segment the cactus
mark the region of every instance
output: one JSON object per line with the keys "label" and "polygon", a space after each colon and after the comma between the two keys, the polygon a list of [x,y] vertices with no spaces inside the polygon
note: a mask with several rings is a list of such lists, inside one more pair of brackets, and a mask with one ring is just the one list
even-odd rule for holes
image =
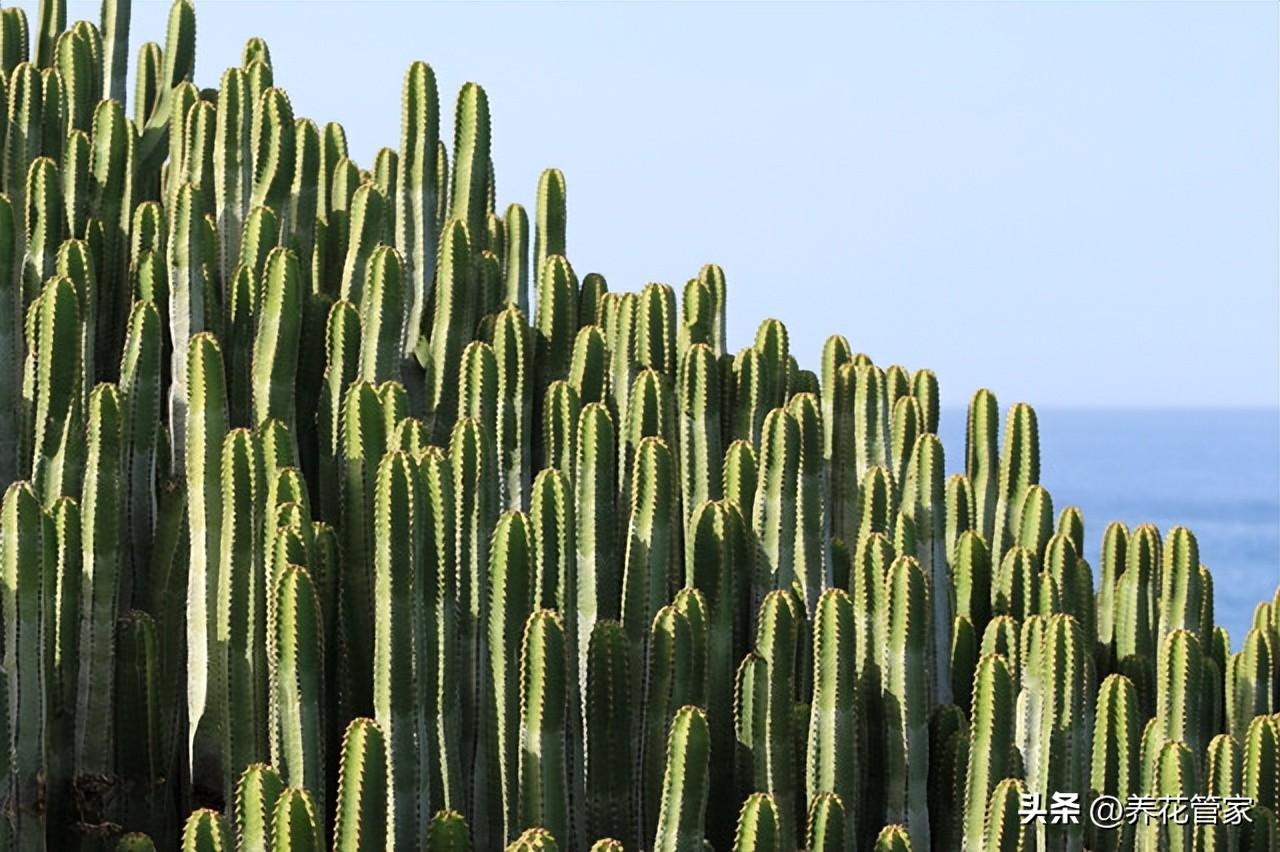
{"label": "cactus", "polygon": [[[18,481],[7,488],[0,512],[0,561],[3,571],[4,663],[8,701],[8,760],[11,779],[9,798],[17,848],[42,848],[45,823],[43,804],[43,780],[48,762],[46,692],[51,673],[43,638],[49,619],[48,607],[52,599],[52,554],[38,500],[28,483]],[[109,725],[111,672],[100,672],[99,665],[111,666],[110,624],[101,649],[88,669],[103,676],[93,686],[105,682],[106,694],[86,707]],[[82,773],[106,773],[110,764],[110,738],[105,753],[88,750],[76,768]],[[110,588],[100,592],[95,584],[88,588],[94,598],[110,594]]]}
{"label": "cactus", "polygon": [[318,824],[318,814],[322,813],[305,788],[287,787],[282,792],[274,808],[272,832],[273,849],[279,852],[321,852],[323,845]]}
{"label": "cactus", "polygon": [[338,780],[337,816],[334,831],[334,848],[340,852],[362,852],[383,849],[387,842],[388,764],[385,734],[378,722],[367,718],[356,718],[348,725],[343,741]]}
{"label": "cactus", "polygon": [[840,802],[849,802],[848,808],[841,807],[842,832],[826,841],[836,848],[852,846],[856,837],[854,808],[860,800],[857,775],[853,768],[861,763],[856,732],[861,728],[858,714],[861,703],[855,676],[855,644],[854,611],[852,599],[838,588],[823,593],[816,608],[813,644],[813,696],[809,721],[806,784],[808,800],[814,804],[822,794],[834,794]]}
{"label": "cactus", "polygon": [[760,670],[755,674],[758,708],[753,712],[760,713],[760,726],[754,736],[754,762],[757,788],[768,791],[776,804],[778,816],[777,825],[781,846],[788,849],[794,846],[799,803],[796,789],[798,776],[795,751],[796,737],[793,731],[794,723],[795,667],[798,617],[788,592],[775,591],[768,594],[761,603],[756,644]]}
{"label": "cactus", "polygon": [[919,564],[911,556],[900,556],[891,565],[885,580],[886,614],[882,699],[886,735],[885,805],[888,821],[906,824],[913,843],[928,849],[930,837],[927,803],[927,776],[929,760],[928,723],[929,691],[927,584]]}
{"label": "cactus", "polygon": [[988,801],[1002,779],[1014,775],[1014,767],[1010,765],[1013,752],[1016,691],[1014,677],[1004,657],[998,654],[985,654],[979,663],[974,681],[972,708],[971,742],[969,747],[963,809],[962,850],[982,850]]}
{"label": "cactus", "polygon": [[373,712],[386,737],[387,763],[388,834],[399,844],[413,844],[430,803],[426,799],[431,784],[424,777],[430,766],[423,695],[426,684],[424,642],[429,631],[424,610],[422,499],[418,469],[403,452],[388,452],[378,465],[374,501],[374,613]]}
{"label": "cactus", "polygon": [[662,804],[652,848],[657,852],[698,852],[703,849],[703,827],[709,789],[708,772],[710,741],[706,716],[699,707],[686,706],[677,711],[672,721],[667,750],[667,763],[662,786]]}
{"label": "cactus", "polygon": [[428,849],[444,852],[470,852],[471,846],[469,831],[465,818],[458,811],[443,810],[436,813],[432,818],[428,828],[427,843]]}
{"label": "cactus", "polygon": [[[1123,803],[1138,790],[1140,724],[1141,720],[1136,691],[1132,682],[1120,674],[1111,674],[1104,679],[1098,691],[1094,723],[1090,789],[1093,793],[1113,796]],[[1107,850],[1127,848],[1133,841],[1135,827],[1125,824],[1110,830],[1089,826],[1089,848]]]}
{"label": "cactus", "polygon": [[[1010,407],[1002,437],[996,396],[980,389],[968,403],[963,471],[944,479],[939,380],[930,369],[880,368],[839,334],[826,338],[818,365],[803,365],[782,322],[767,318],[737,355],[726,353],[726,275],[712,263],[679,281],[616,293],[598,272],[578,277],[568,259],[565,174],[542,171],[533,212],[497,201],[488,96],[472,82],[458,92],[452,147],[441,140],[436,71],[422,61],[408,65],[401,85],[400,140],[359,167],[341,125],[296,117],[263,39],[250,38],[211,90],[195,85],[195,11],[190,0],[172,3],[164,45],[140,45],[133,102],[125,113],[129,0],[104,0],[99,23],[67,22],[64,0],[46,0],[31,21],[21,8],[0,10],[0,477],[9,489],[0,510],[4,642],[0,846],[225,849],[252,851],[319,848],[538,849],[1016,849],[1259,848],[1273,844],[1280,798],[1280,598],[1260,604],[1237,649],[1215,619],[1214,583],[1188,528],[1106,526],[1096,588],[1080,509],[1055,507],[1039,480],[1039,427],[1029,405]],[[1022,796],[1252,796],[1251,823],[1095,828],[1018,820]]]}
{"label": "cactus", "polygon": [[[488,831],[501,829],[504,839],[515,837],[518,825],[520,690],[521,677],[518,665],[526,621],[531,613],[533,565],[528,518],[520,512],[507,512],[499,518],[493,533],[488,571],[488,598],[484,610],[486,618],[484,643],[489,654],[484,664],[487,680],[482,684],[485,737],[477,754],[475,809],[478,817],[487,815],[481,804],[489,793],[480,789],[481,784],[488,784],[501,792],[493,798],[491,808],[497,815]],[[478,832],[482,837],[486,830],[478,827]]]}
{"label": "cactus", "polygon": [[990,852],[1028,852],[1035,848],[1034,824],[1025,821],[1020,817],[1021,803],[1027,794],[1024,782],[1015,778],[1007,778],[998,784],[992,792],[988,806],[984,850]]}
{"label": "cactus", "polygon": [[1006,419],[1004,448],[1001,454],[993,530],[991,537],[993,557],[1002,559],[1015,539],[1013,532],[1022,516],[1022,504],[1029,489],[1039,481],[1039,446],[1037,422],[1034,410],[1026,403],[1018,403],[1010,408]]}
{"label": "cactus", "polygon": [[278,760],[285,783],[315,791],[317,807],[323,813],[322,793],[325,789],[324,746],[324,653],[320,611],[313,580],[306,569],[297,565],[288,565],[275,582],[276,645],[272,648],[276,673],[276,692],[271,701],[277,721],[279,748]]}
{"label": "cactus", "polygon": [[734,841],[734,852],[779,852],[783,848],[780,833],[780,816],[777,804],[768,793],[754,793],[743,802]]}
{"label": "cactus", "polygon": [[256,763],[246,766],[235,786],[234,805],[236,832],[238,846],[248,852],[266,852],[272,848],[273,813],[285,786],[278,772],[268,764]]}
{"label": "cactus", "polygon": [[797,493],[800,465],[800,432],[798,420],[786,409],[775,409],[765,418],[761,440],[760,481],[756,491],[752,517],[757,540],[753,597],[753,610],[758,609],[767,590],[790,589],[795,579],[795,547],[797,536]]}
{"label": "cactus", "polygon": [[433,314],[427,359],[424,365],[427,372],[426,410],[435,442],[442,443],[452,425],[457,408],[456,378],[459,372],[461,353],[474,321],[471,302],[468,297],[472,250],[470,231],[461,221],[453,220],[444,227],[439,244]]}
{"label": "cactus", "polygon": [[631,785],[632,763],[630,756],[631,706],[625,630],[620,623],[611,619],[602,619],[595,623],[590,634],[588,651],[584,668],[585,687],[583,691],[584,719],[584,747],[587,832],[591,836],[628,836],[633,833],[634,818]]}
{"label": "cactus", "polygon": [[564,752],[566,711],[569,707],[566,686],[566,634],[563,623],[553,610],[539,609],[531,614],[525,625],[520,658],[519,797],[517,811],[518,825],[523,829],[546,825],[554,835],[568,837],[568,778]]}
{"label": "cactus", "polygon": [[219,812],[208,809],[200,809],[191,813],[186,822],[182,836],[182,852],[229,852],[233,849],[225,819]]}
{"label": "cactus", "polygon": [[[1023,690],[1018,707],[1025,710],[1027,723],[1020,731],[1023,737],[1022,752],[1029,788],[1048,802],[1053,792],[1085,789],[1093,724],[1091,700],[1094,674],[1092,657],[1085,652],[1084,638],[1078,624],[1071,616],[1059,614],[1045,617],[1024,627],[1024,641],[1029,647],[1028,658],[1023,665]],[[1051,848],[1080,849],[1083,839],[1083,824],[1037,824],[1037,843]]]}

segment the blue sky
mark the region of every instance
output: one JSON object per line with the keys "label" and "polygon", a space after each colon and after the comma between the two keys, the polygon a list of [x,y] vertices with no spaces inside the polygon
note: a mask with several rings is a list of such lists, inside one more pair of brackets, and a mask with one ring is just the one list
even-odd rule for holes
{"label": "blue sky", "polygon": [[[765,315],[785,321],[796,357],[812,368],[826,334],[840,332],[879,363],[932,367],[940,376],[944,404],[958,405],[983,384],[1005,401],[1064,406],[1277,405],[1280,385],[1280,182],[1277,121],[1280,7],[1271,3],[1050,3],[797,5],[250,3],[198,1],[197,83],[212,86],[249,35],[263,35],[271,46],[277,83],[288,89],[297,115],[344,123],[354,156],[366,166],[379,146],[398,144],[400,78],[409,61],[425,58],[438,74],[450,137],[453,95],[466,79],[482,83],[491,101],[499,201],[531,203],[540,169],[553,164],[566,172],[569,193],[568,254],[577,272],[601,271],[613,289],[635,289],[652,279],[680,285],[708,260],[727,270],[730,345],[744,346]],[[162,41],[167,3],[135,0],[131,52],[147,38]],[[97,19],[99,3],[70,0],[68,17]]]}

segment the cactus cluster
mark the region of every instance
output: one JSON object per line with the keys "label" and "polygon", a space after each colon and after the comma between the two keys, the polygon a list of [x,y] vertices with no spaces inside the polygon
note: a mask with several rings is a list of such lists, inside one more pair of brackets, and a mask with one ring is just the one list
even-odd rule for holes
{"label": "cactus cluster", "polygon": [[[798,365],[782,323],[766,319],[749,347],[727,352],[725,273],[707,264],[679,290],[657,282],[624,294],[567,260],[565,175],[544,171],[532,216],[517,203],[498,213],[487,94],[473,82],[460,89],[450,146],[433,69],[417,61],[404,74],[401,140],[363,169],[350,158],[342,126],[295,117],[264,42],[254,38],[212,89],[194,85],[196,18],[190,0],[172,4],[165,45],[142,44],[127,93],[129,0],[103,0],[101,21],[67,23],[63,0],[41,0],[38,22],[13,7],[0,12],[0,478],[7,485],[0,510],[1,849],[368,850],[893,850],[1276,849],[1280,783],[1280,598],[1261,604],[1237,652],[1214,618],[1212,582],[1189,529],[1106,527],[1099,576],[1084,559],[1084,520],[1040,485],[1036,414],[1024,403],[1010,407],[1002,433],[996,396],[982,389],[970,401],[963,473],[946,478],[934,373],[880,365],[833,335],[815,373]],[[1120,796],[1248,796],[1250,821],[1241,825],[1023,825],[1025,795]]]}

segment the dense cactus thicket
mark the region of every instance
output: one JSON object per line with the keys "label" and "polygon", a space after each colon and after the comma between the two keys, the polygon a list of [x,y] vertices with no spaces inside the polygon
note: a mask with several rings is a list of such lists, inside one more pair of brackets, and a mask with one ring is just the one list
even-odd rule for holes
{"label": "dense cactus thicket", "polygon": [[[21,850],[656,850],[1275,850],[1280,782],[1280,600],[1259,604],[1249,634],[1232,639],[1214,623],[1213,584],[1190,530],[1109,525],[1098,571],[1085,561],[1085,519],[1040,486],[1036,416],[1025,403],[1001,412],[990,390],[972,396],[962,473],[947,478],[934,373],[879,365],[833,335],[814,372],[797,365],[781,322],[765,320],[750,347],[727,351],[725,275],[708,264],[680,289],[656,283],[622,294],[568,261],[565,177],[543,172],[532,216],[516,203],[498,212],[487,95],[471,82],[459,92],[449,145],[432,68],[417,61],[403,77],[402,138],[361,169],[349,156],[342,126],[296,117],[257,38],[210,89],[194,85],[195,12],[189,0],[171,6],[166,45],[142,44],[126,109],[129,0],[104,0],[101,21],[67,24],[63,0],[42,0],[35,23],[16,7],[0,11],[0,435],[4,778],[0,847]],[[1255,801],[1241,825],[1145,824],[1103,831],[1087,822],[1088,802],[1102,796],[1243,796]],[[1079,823],[1022,824],[1024,796],[1081,795]]]}

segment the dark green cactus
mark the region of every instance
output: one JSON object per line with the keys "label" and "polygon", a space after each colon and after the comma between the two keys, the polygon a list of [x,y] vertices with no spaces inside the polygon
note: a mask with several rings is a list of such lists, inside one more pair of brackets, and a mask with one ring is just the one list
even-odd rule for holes
{"label": "dark green cactus", "polygon": [[334,849],[340,852],[372,852],[385,848],[387,843],[388,785],[388,764],[385,734],[377,722],[367,718],[356,718],[348,725],[343,741],[338,780]]}

